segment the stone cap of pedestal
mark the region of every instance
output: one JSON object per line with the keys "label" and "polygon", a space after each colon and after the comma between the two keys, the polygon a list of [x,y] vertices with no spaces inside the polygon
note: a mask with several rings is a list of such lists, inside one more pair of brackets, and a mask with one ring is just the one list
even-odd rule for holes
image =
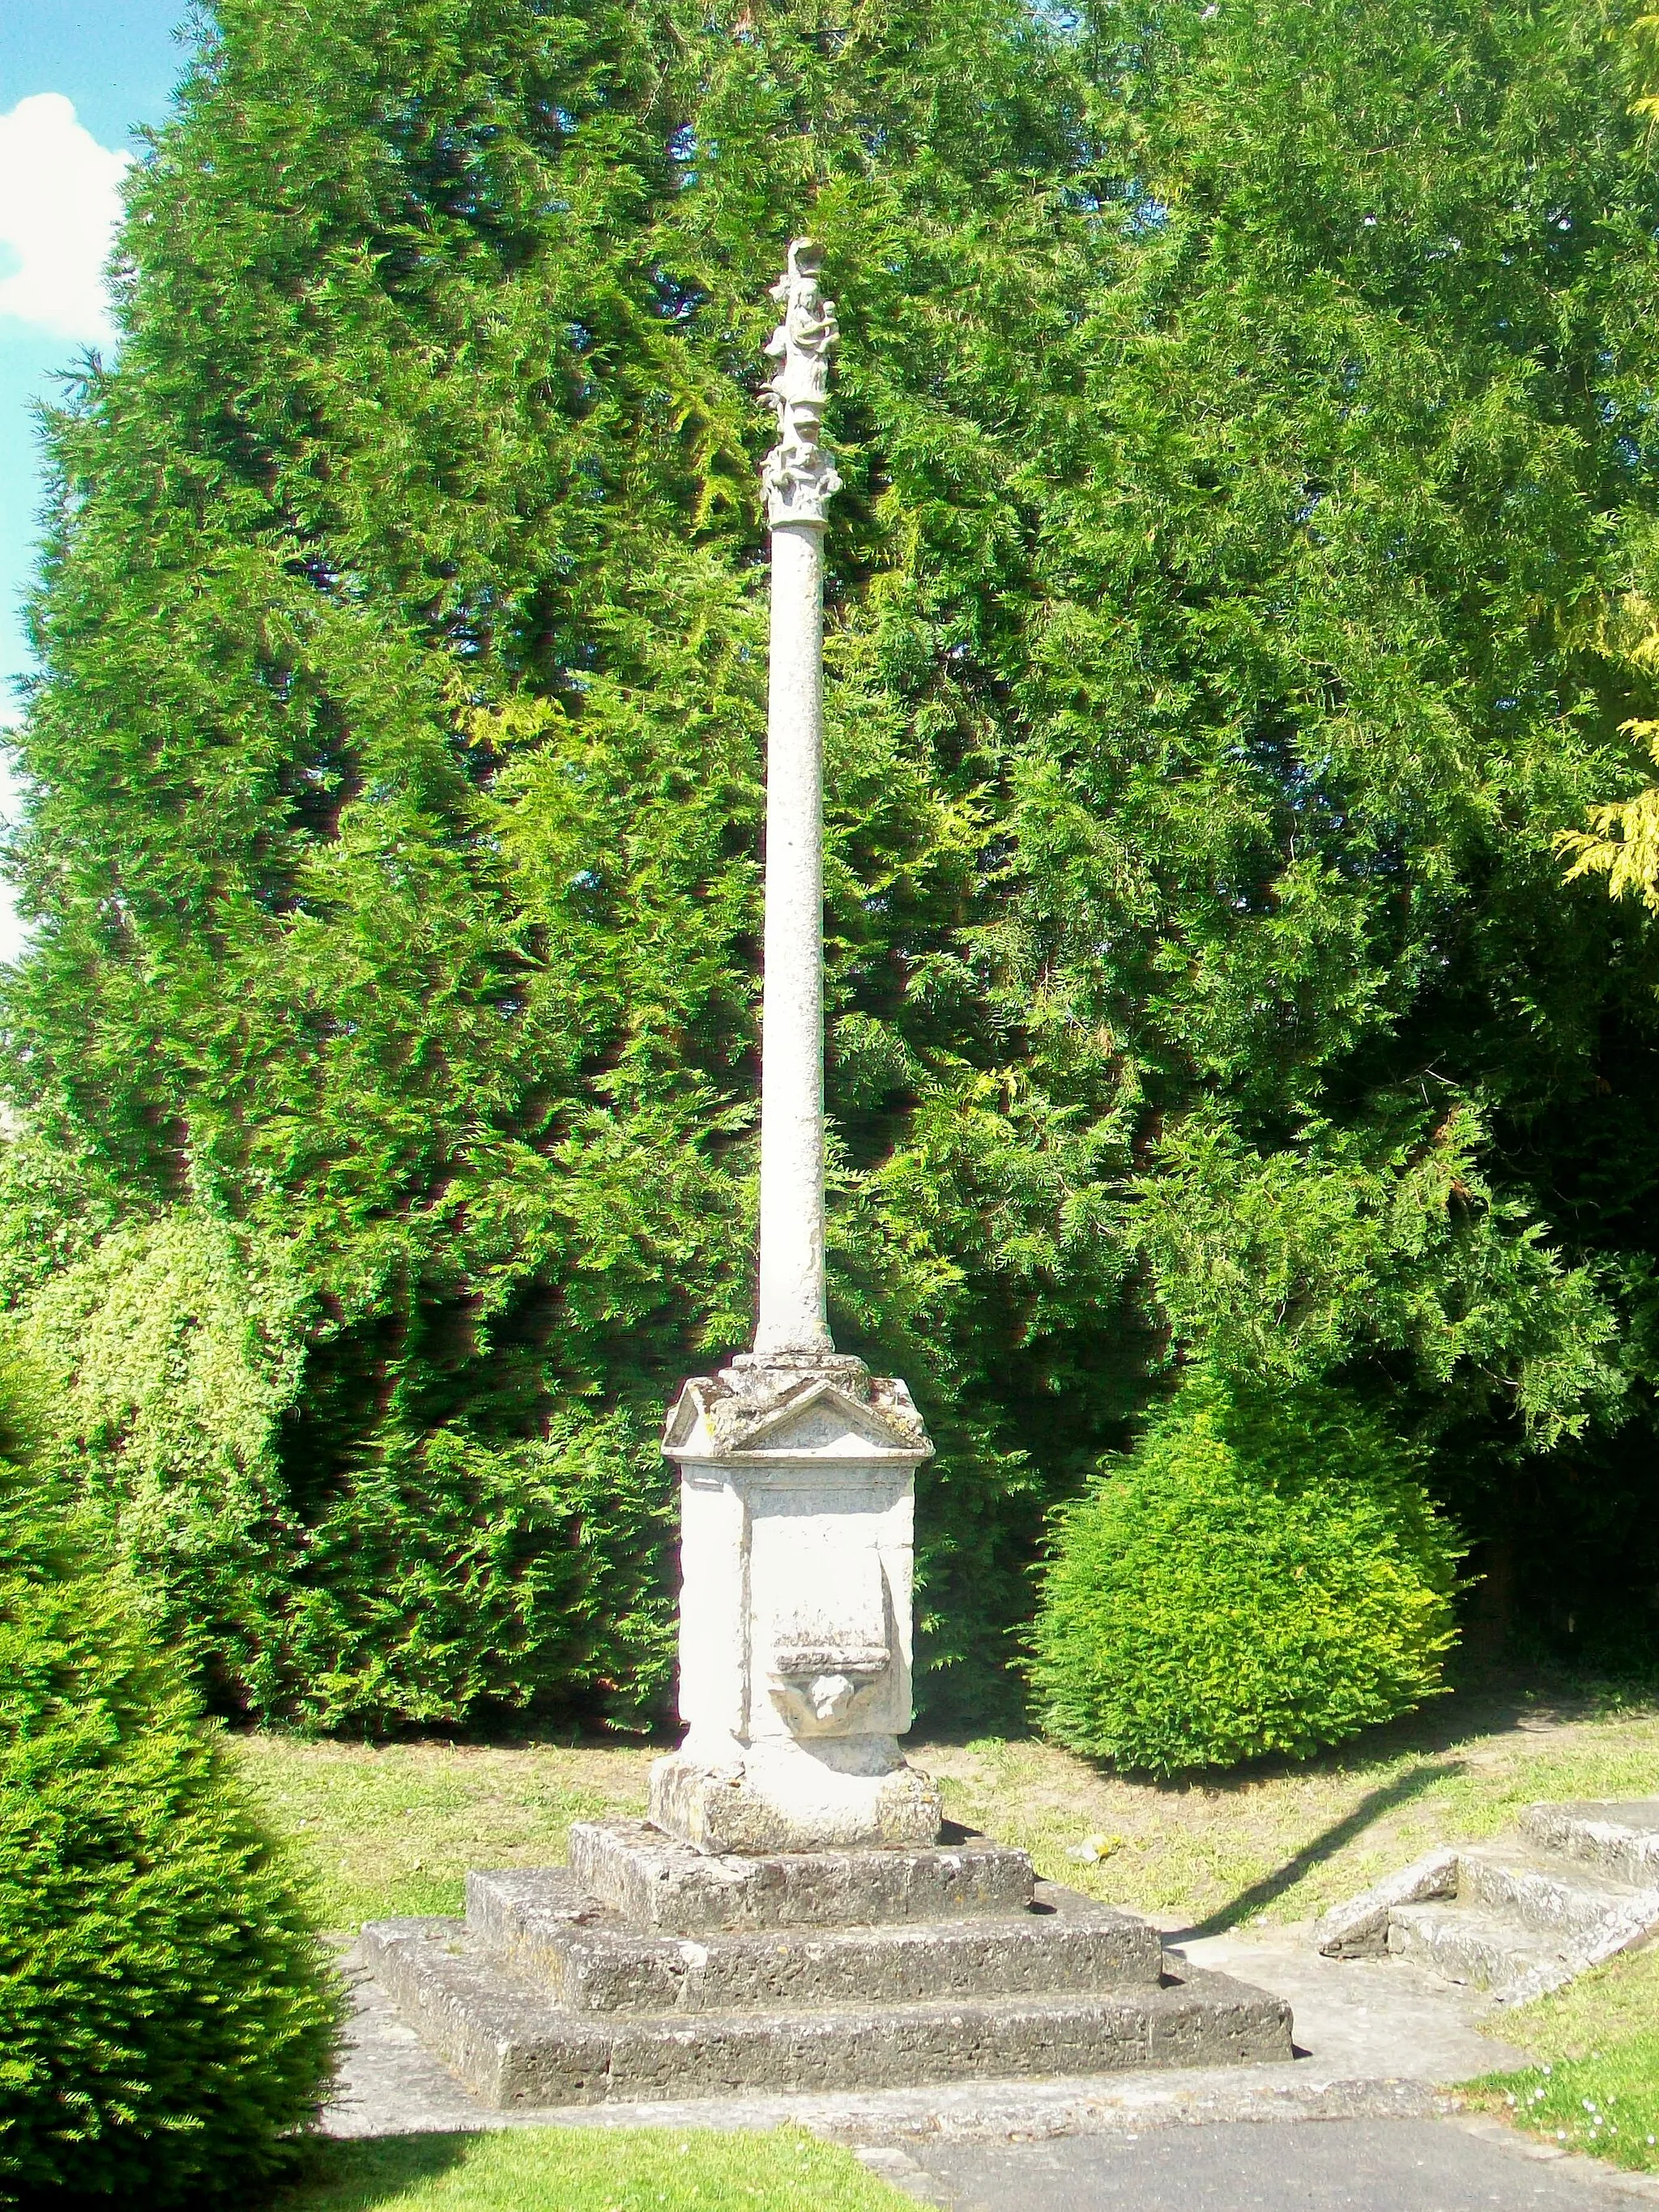
{"label": "stone cap of pedestal", "polygon": [[662,1449],[677,1460],[768,1462],[842,1458],[913,1466],[932,1455],[934,1449],[905,1384],[897,1378],[872,1376],[862,1362],[844,1355],[742,1355],[714,1376],[687,1380],[668,1413]]}

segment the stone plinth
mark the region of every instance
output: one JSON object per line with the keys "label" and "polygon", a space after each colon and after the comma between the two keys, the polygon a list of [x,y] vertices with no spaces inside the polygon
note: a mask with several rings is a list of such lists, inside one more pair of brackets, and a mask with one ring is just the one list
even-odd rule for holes
{"label": "stone plinth", "polygon": [[601,1905],[636,1927],[690,1937],[708,1933],[946,1921],[969,1915],[1022,1914],[1030,1902],[1034,1876],[1028,1854],[972,1836],[929,1848],[822,1850],[794,1854],[710,1856],[670,1838],[643,1821],[574,1824],[569,1838],[570,1874]]}
{"label": "stone plinth", "polygon": [[938,1790],[905,1763],[897,1738],[911,1726],[914,1469],[933,1449],[902,1382],[872,1377],[860,1360],[832,1354],[743,1356],[716,1376],[687,1382],[669,1416],[664,1449],[681,1469],[680,1711],[688,1730],[680,1750],[657,1763],[651,1782],[651,1820],[665,1833],[712,1854],[920,1845],[933,1842],[941,1820]]}
{"label": "stone plinth", "polygon": [[841,2091],[961,2080],[1288,2059],[1291,2052],[1290,2009],[1279,1998],[1164,1959],[1156,1931],[1133,1916],[1034,1879],[1026,1855],[968,1837],[927,1847],[714,1857],[635,1822],[574,1829],[570,1869],[471,1875],[465,1920],[391,1921],[364,1930],[365,1960],[423,2039],[490,2105],[527,2107],[787,2090]]}

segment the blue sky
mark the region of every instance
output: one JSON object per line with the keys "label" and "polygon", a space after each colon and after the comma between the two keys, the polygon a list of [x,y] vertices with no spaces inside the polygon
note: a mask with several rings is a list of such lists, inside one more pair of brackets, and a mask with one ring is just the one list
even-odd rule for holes
{"label": "blue sky", "polygon": [[[19,0],[0,9],[0,119],[15,118],[20,104],[51,94],[68,99],[81,128],[100,149],[129,149],[134,125],[161,120],[184,58],[173,31],[185,12],[181,0]],[[38,459],[29,408],[34,398],[51,391],[52,374],[73,364],[85,343],[72,314],[42,313],[55,304],[27,295],[9,306],[5,278],[18,275],[24,257],[14,241],[19,231],[38,236],[43,202],[60,198],[63,179],[24,144],[13,163],[0,162],[0,674],[9,680],[27,664],[18,608],[28,576],[39,496]],[[62,125],[60,111],[48,111],[46,118],[72,165],[81,145]],[[55,242],[40,239],[43,254]]]}
{"label": "blue sky", "polygon": [[[41,480],[30,405],[52,392],[53,374],[74,365],[88,342],[106,346],[97,285],[118,170],[114,156],[131,149],[134,126],[162,119],[185,58],[173,30],[187,12],[183,0],[0,0],[0,719],[9,719],[13,680],[28,666],[20,608],[32,565]],[[9,913],[0,912],[0,958],[15,948]]]}

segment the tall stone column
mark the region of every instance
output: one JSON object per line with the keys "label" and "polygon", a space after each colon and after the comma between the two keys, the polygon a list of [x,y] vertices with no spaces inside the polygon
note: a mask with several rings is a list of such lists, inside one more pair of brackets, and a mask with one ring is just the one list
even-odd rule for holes
{"label": "tall stone column", "polygon": [[669,1833],[713,1853],[932,1843],[941,1817],[938,1791],[905,1763],[897,1740],[911,1725],[913,1471],[933,1449],[905,1386],[835,1352],[826,1318],[824,1274],[822,931],[823,570],[826,506],[840,483],[821,434],[837,320],[818,283],[819,250],[800,239],[773,295],[783,312],[767,352],[779,364],[765,395],[778,416],[779,438],[763,465],[772,549],[764,949],[758,1319],[754,1347],[715,1376],[687,1382],[669,1413],[664,1450],[681,1466],[680,1712],[688,1729],[682,1747],[653,1769],[651,1820]]}
{"label": "tall stone column", "polygon": [[821,497],[815,514],[777,519],[780,494],[774,492],[767,796],[758,1314],[756,1354],[826,1354],[834,1349],[825,1311],[824,1264],[822,936],[822,627],[824,521]]}

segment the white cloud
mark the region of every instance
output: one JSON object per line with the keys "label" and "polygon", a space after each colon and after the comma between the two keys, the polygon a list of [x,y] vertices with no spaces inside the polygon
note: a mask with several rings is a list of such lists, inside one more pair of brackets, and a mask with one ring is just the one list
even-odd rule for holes
{"label": "white cloud", "polygon": [[72,102],[61,94],[47,93],[25,98],[0,119],[0,245],[19,265],[0,279],[0,317],[11,316],[64,339],[109,343],[114,336],[102,274],[120,210],[118,185],[132,157],[102,147],[77,120]]}

